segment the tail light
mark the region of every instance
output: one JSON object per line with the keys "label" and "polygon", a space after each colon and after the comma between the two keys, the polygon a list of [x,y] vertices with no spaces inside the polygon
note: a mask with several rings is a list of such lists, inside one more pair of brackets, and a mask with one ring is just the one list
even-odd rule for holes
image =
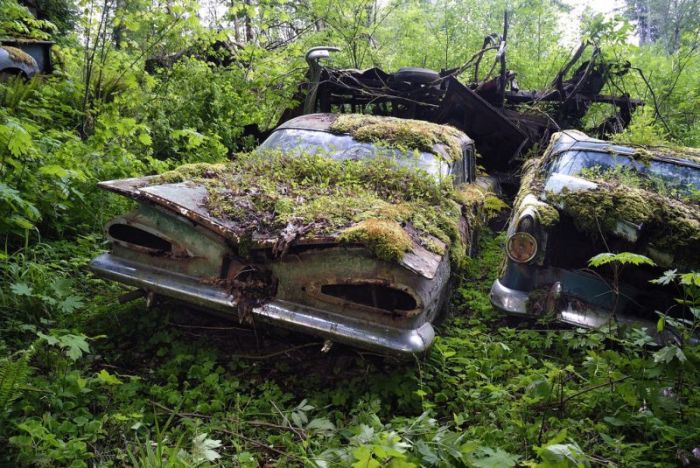
{"label": "tail light", "polygon": [[404,314],[411,311],[415,311],[418,307],[418,303],[414,296],[403,290],[393,287],[381,284],[365,283],[356,283],[352,284],[325,284],[321,286],[320,291],[321,295],[338,300],[376,309],[380,309],[389,312],[398,312]]}

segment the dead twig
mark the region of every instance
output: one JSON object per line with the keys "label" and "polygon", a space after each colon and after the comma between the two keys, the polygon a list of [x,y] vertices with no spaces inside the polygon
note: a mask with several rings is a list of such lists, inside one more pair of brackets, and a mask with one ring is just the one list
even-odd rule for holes
{"label": "dead twig", "polygon": [[640,68],[636,67],[631,68],[636,70],[639,74],[643,80],[652,97],[653,102],[656,116],[663,124],[669,135],[673,137],[673,133],[665,119],[660,112],[658,103],[656,95],[654,91],[643,72]]}
{"label": "dead twig", "polygon": [[282,417],[283,421],[289,429],[299,437],[302,441],[306,439],[306,435],[303,431],[301,432],[292,426],[292,425],[289,421],[289,419],[277,406],[274,401],[270,400],[270,402],[275,409],[279,414]]}
{"label": "dead twig", "polygon": [[320,348],[323,343],[313,342],[284,349],[284,350],[263,355],[254,355],[234,354],[226,356],[232,358],[247,359],[260,360],[264,360],[289,353],[298,350],[315,346]]}

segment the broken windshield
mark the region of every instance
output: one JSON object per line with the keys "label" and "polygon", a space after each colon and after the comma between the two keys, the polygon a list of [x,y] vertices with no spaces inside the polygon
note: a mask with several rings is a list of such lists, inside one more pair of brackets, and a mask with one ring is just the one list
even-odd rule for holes
{"label": "broken windshield", "polygon": [[295,129],[281,129],[276,131],[261,144],[259,149],[270,149],[279,150],[288,154],[322,154],[336,160],[350,160],[373,159],[380,157],[395,159],[400,166],[420,168],[440,180],[449,174],[449,166],[438,157],[432,154],[415,150],[402,150],[382,146],[377,144],[357,141],[348,135],[334,134],[322,131]]}
{"label": "broken windshield", "polygon": [[547,175],[558,174],[577,176],[591,180],[605,180],[617,182],[630,186],[641,188],[675,198],[697,201],[700,190],[700,169],[692,164],[686,165],[652,159],[647,161],[638,161],[624,155],[590,151],[567,151],[558,155],[550,161],[547,171]]}

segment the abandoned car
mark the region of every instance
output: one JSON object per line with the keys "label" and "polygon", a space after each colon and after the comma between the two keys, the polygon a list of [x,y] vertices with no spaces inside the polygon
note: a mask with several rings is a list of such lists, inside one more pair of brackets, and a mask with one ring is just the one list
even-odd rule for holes
{"label": "abandoned car", "polygon": [[[524,168],[521,188],[514,203],[513,215],[508,228],[506,245],[507,263],[501,277],[493,283],[490,301],[499,309],[511,314],[550,319],[585,328],[599,328],[611,322],[644,325],[653,336],[658,318],[655,312],[683,314],[682,308],[673,300],[681,294],[649,282],[673,267],[682,272],[696,270],[700,264],[700,155],[691,149],[647,148],[622,146],[590,138],[578,131],[556,133],[543,156],[528,161]],[[637,266],[617,270],[613,267],[586,269],[590,258],[603,252],[631,252],[650,257],[657,266]]]}
{"label": "abandoned car", "polygon": [[426,350],[434,340],[434,324],[447,307],[451,265],[463,261],[474,245],[487,190],[477,177],[473,142],[463,133],[453,128],[420,121],[349,114],[313,114],[295,118],[278,127],[260,147],[225,164],[191,164],[157,176],[101,182],[100,187],[134,199],[138,207],[106,224],[106,233],[112,244],[111,251],[92,260],[91,267],[100,276],[140,288],[151,301],[158,296],[171,298],[201,308],[233,315],[244,321],[265,322],[361,347],[392,353],[417,353]]}
{"label": "abandoned car", "polygon": [[[629,123],[636,108],[643,105],[643,101],[632,99],[627,95],[601,95],[605,89],[621,89],[616,81],[631,71],[629,63],[608,60],[598,47],[589,42],[582,43],[556,75],[548,86],[540,90],[525,91],[518,88],[515,72],[507,68],[507,17],[505,17],[503,34],[490,34],[485,37],[482,48],[461,66],[439,71],[407,66],[391,73],[375,66],[365,70],[337,68],[322,62],[341,49],[323,46],[311,48],[305,56],[309,69],[296,97],[300,105],[287,109],[281,116],[279,124],[298,115],[319,112],[359,112],[363,114],[385,115],[451,125],[461,130],[474,139],[483,167],[503,183],[517,189],[517,178],[512,175],[518,170],[524,154],[535,145],[545,147],[552,133],[562,128],[583,128],[586,114],[595,105],[599,116],[605,115],[609,117],[588,129],[598,136],[607,136],[623,130]],[[260,137],[265,133],[249,128],[250,136]],[[492,55],[494,62],[489,66],[483,67]]]}
{"label": "abandoned car", "polygon": [[29,39],[0,39],[0,80],[17,76],[28,79],[39,73],[52,73],[52,68],[51,53],[49,53],[54,42]]}

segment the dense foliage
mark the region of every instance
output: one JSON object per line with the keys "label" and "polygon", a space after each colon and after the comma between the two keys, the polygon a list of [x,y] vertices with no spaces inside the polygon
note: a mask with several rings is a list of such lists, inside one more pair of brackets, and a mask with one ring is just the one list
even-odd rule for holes
{"label": "dense foliage", "polygon": [[[247,126],[272,127],[286,107],[301,99],[296,90],[304,72],[303,51],[316,44],[340,45],[334,64],[361,68],[378,64],[390,71],[402,66],[454,67],[466,62],[480,46],[485,34],[502,29],[504,7],[510,6],[509,61],[523,89],[547,87],[569,54],[557,21],[567,8],[548,0],[530,2],[314,0],[300,2],[246,0],[223,7],[215,2],[123,0],[3,0],[0,4],[0,35],[55,39],[55,73],[26,82],[16,79],[0,82],[0,441],[0,464],[45,466],[90,465],[185,466],[215,464],[242,466],[498,466],[675,465],[692,461],[700,439],[699,352],[696,346],[651,348],[644,333],[589,332],[505,320],[491,309],[486,292],[501,263],[503,235],[483,233],[481,254],[460,272],[454,302],[455,317],[442,326],[439,340],[428,357],[404,363],[341,347],[319,354],[321,344],[299,335],[243,328],[164,305],[148,310],[142,301],[118,304],[123,289],[90,276],[85,264],[98,252],[107,248],[100,230],[106,221],[128,207],[123,199],[95,189],[99,180],[163,173],[183,163],[218,163],[254,143],[242,136]],[[696,0],[676,1],[665,15],[662,1],[629,2],[629,18],[648,18],[641,47],[628,43],[631,23],[587,15],[579,37],[599,43],[606,55],[640,69],[615,82],[622,91],[649,102],[618,140],[640,143],[671,142],[700,147],[700,57]],[[696,273],[669,271],[659,282],[676,284],[687,304],[699,309],[700,279]],[[588,117],[592,124],[607,117],[602,107]],[[634,268],[627,257],[616,257],[615,262]]]}

